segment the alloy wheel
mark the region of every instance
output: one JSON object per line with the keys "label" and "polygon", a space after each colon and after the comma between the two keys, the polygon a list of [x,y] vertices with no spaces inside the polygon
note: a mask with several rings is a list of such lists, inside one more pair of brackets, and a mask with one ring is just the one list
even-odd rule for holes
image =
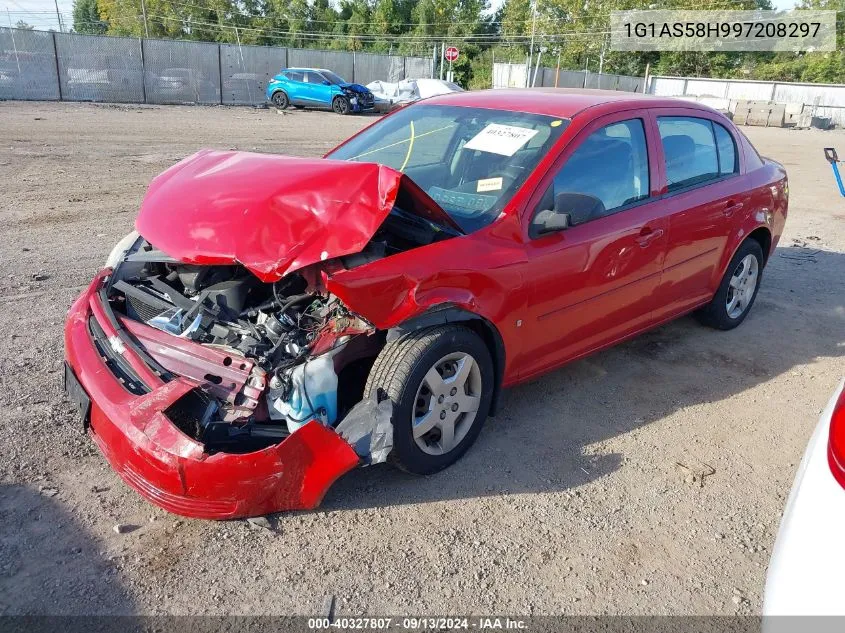
{"label": "alloy wheel", "polygon": [[729,317],[733,319],[739,318],[748,308],[754,296],[759,272],[759,264],[757,258],[752,254],[748,254],[741,260],[733,272],[726,297],[726,310]]}
{"label": "alloy wheel", "polygon": [[464,352],[456,352],[444,356],[433,365],[425,375],[416,393],[411,422],[415,443],[423,451],[431,455],[444,455],[458,446],[473,425],[480,405],[482,390],[482,380],[480,367],[472,355]]}

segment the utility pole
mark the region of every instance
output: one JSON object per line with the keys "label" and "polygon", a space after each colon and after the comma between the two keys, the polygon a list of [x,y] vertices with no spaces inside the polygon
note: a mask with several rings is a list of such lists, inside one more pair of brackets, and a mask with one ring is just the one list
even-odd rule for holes
{"label": "utility pole", "polygon": [[537,0],[533,0],[532,5],[532,26],[530,44],[530,48],[528,57],[529,63],[526,69],[526,87],[529,87],[531,76],[531,72],[530,63],[533,58],[534,41],[536,29],[537,7]]}
{"label": "utility pole", "polygon": [[149,38],[148,24],[147,20],[147,16],[145,4],[145,0],[141,0],[141,6],[144,25],[144,29],[145,37]]}
{"label": "utility pole", "polygon": [[600,53],[599,66],[598,74],[600,75],[602,74],[606,42],[606,36],[604,36],[602,42]]}
{"label": "utility pole", "polygon": [[439,74],[439,79],[442,80],[443,76],[444,66],[443,61],[445,57],[445,41],[441,41],[440,65]]}
{"label": "utility pole", "polygon": [[15,40],[14,28],[12,22],[11,15],[8,6],[6,8],[11,38],[12,40],[15,57],[18,73],[19,77],[21,74],[21,68]]}
{"label": "utility pole", "polygon": [[558,52],[557,63],[556,68],[555,83],[554,87],[557,88],[559,83],[560,64],[561,56],[561,51],[559,47]]}
{"label": "utility pole", "polygon": [[60,32],[64,32],[63,23],[59,9],[58,5],[57,0],[53,0],[55,1],[55,6],[57,18],[59,29]]}

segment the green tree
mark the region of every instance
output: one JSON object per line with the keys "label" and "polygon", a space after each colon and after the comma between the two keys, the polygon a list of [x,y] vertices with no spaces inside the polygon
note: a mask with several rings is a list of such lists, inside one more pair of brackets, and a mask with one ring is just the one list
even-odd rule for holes
{"label": "green tree", "polygon": [[107,24],[102,21],[96,0],[74,0],[73,5],[73,30],[79,33],[92,34],[104,34],[107,30]]}

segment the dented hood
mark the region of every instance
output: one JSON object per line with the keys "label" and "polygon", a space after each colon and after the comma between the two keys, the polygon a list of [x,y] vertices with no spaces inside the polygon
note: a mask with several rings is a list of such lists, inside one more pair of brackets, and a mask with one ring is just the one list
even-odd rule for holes
{"label": "dented hood", "polygon": [[458,227],[442,209],[405,175],[378,164],[288,157],[241,152],[209,151],[205,150],[181,161],[154,179],[142,203],[135,227],[147,241],[168,255],[185,263],[212,265],[240,263],[265,282],[272,282],[295,270],[320,261],[361,251],[390,212],[399,194],[408,197],[408,209],[453,229]]}

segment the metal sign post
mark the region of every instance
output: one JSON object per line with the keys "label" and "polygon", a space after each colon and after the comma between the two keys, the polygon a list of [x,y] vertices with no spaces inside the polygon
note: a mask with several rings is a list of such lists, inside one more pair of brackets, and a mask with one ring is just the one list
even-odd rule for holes
{"label": "metal sign post", "polygon": [[459,55],[459,48],[452,46],[445,49],[444,54],[445,59],[449,62],[449,68],[447,76],[447,81],[454,81],[453,73],[452,68],[452,63],[458,59]]}

